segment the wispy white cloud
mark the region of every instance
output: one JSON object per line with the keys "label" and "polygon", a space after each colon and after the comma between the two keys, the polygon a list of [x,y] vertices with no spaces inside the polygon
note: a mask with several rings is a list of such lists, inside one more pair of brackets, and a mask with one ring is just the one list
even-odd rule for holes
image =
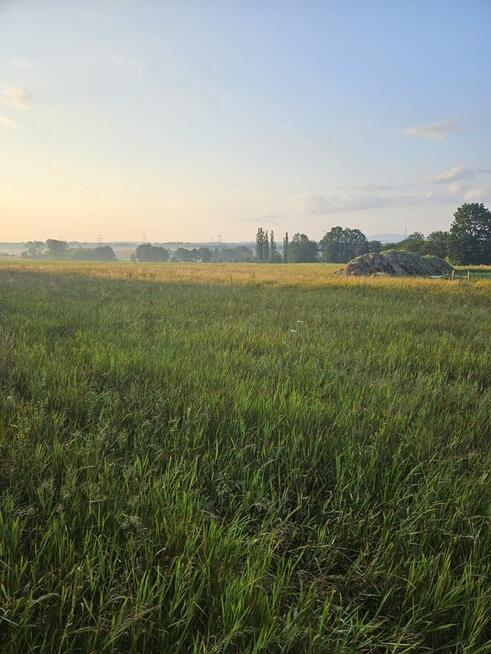
{"label": "wispy white cloud", "polygon": [[447,190],[450,195],[455,195],[459,194],[463,190],[461,185],[457,183],[452,183],[447,186]]}
{"label": "wispy white cloud", "polygon": [[387,184],[366,183],[362,184],[342,185],[330,186],[326,192],[321,194],[308,194],[300,196],[296,199],[300,204],[305,214],[314,216],[350,212],[389,206],[394,203],[394,195],[389,192],[395,190],[395,187]]}
{"label": "wispy white cloud", "polygon": [[446,121],[448,122],[437,123],[429,125],[422,125],[409,127],[404,130],[407,135],[412,136],[416,136],[424,138],[428,140],[437,141],[445,141],[449,132],[455,129],[457,125],[455,121]]}
{"label": "wispy white cloud", "polygon": [[359,192],[348,192],[343,194],[312,195],[303,198],[304,210],[309,214],[315,214],[319,215],[343,213],[390,206],[415,204],[417,197],[409,196],[391,196],[387,195],[381,196],[376,194]]}
{"label": "wispy white cloud", "polygon": [[483,174],[491,172],[491,169],[477,169],[461,166],[456,166],[433,177],[432,181],[438,183],[448,183],[472,178],[479,174]]}
{"label": "wispy white cloud", "polygon": [[[465,199],[466,189],[457,183],[450,183],[445,186],[438,186],[425,192],[421,190],[406,194],[391,192],[381,194],[377,193],[349,192],[342,194],[309,195],[302,198],[304,211],[308,214],[319,215],[347,213],[379,208],[392,207],[413,206],[433,202],[454,203],[460,199]],[[475,188],[474,193],[468,192],[473,197],[479,194]]]}
{"label": "wispy white cloud", "polygon": [[482,201],[489,198],[491,187],[467,188],[459,184],[450,184],[445,187],[441,186],[427,192],[424,197],[426,201],[454,204],[458,202],[469,201],[467,202]]}
{"label": "wispy white cloud", "polygon": [[121,70],[125,71],[134,72],[140,75],[143,73],[143,65],[139,62],[121,53],[111,52],[109,55],[109,60],[117,66]]}
{"label": "wispy white cloud", "polygon": [[11,87],[13,88],[8,88],[3,91],[0,96],[0,102],[7,106],[18,109],[26,109],[30,108],[31,100],[31,96],[27,89],[18,87]]}
{"label": "wispy white cloud", "polygon": [[393,189],[394,187],[390,185],[382,184],[377,184],[371,183],[373,184],[355,185],[346,187],[346,188],[353,189],[357,191],[370,192],[375,192],[388,191]]}
{"label": "wispy white cloud", "polygon": [[16,125],[17,123],[17,122],[9,118],[8,118],[1,116],[0,117],[0,125]]}
{"label": "wispy white cloud", "polygon": [[482,201],[489,196],[489,189],[481,187],[472,188],[467,190],[464,194],[464,199],[468,202],[477,202]]}

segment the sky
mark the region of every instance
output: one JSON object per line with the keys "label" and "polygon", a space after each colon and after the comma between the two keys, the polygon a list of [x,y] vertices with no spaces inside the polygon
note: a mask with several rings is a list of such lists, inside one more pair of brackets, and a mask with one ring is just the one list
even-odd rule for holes
{"label": "sky", "polygon": [[491,2],[487,0],[416,0],[412,2],[327,0],[0,0],[0,242],[40,239],[94,240],[168,241],[253,240],[258,225],[274,230],[279,241],[284,232],[304,232],[316,240],[334,225],[357,227],[367,234],[425,232],[448,228],[457,207],[465,201],[491,202],[491,87],[490,62]]}

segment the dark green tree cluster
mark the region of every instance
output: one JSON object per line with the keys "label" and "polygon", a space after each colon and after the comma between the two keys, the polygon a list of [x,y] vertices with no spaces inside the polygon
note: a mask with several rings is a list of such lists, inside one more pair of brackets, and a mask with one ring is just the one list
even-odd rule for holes
{"label": "dark green tree cluster", "polygon": [[[256,237],[256,261],[263,262],[305,263],[316,262],[320,260],[330,262],[345,262],[360,254],[371,251],[370,244],[360,230],[339,227],[335,227],[318,243],[303,233],[297,233],[290,239],[288,232],[283,239],[283,251],[281,256],[277,249],[272,230],[269,239],[267,230],[259,228]],[[378,252],[382,245],[374,241],[373,245]]]}
{"label": "dark green tree cluster", "polygon": [[65,241],[54,239],[46,239],[46,248],[48,257],[53,258],[63,258],[68,250],[69,248],[68,243]]}
{"label": "dark green tree cluster", "polygon": [[67,249],[64,258],[68,260],[91,261],[115,261],[117,258],[115,253],[111,246],[100,246],[93,248],[71,248]]}
{"label": "dark green tree cluster", "polygon": [[170,256],[169,252],[165,247],[155,246],[149,243],[145,243],[138,246],[135,251],[133,258],[137,261],[142,262],[164,262],[169,260]]}
{"label": "dark green tree cluster", "polygon": [[383,250],[392,249],[403,249],[427,255],[435,255],[441,258],[448,258],[453,264],[468,265],[491,265],[491,212],[481,203],[464,203],[454,214],[454,218],[449,231],[438,230],[431,233],[426,237],[421,232],[414,232],[398,243],[388,243],[383,246]]}
{"label": "dark green tree cluster", "polygon": [[476,264],[491,265],[491,212],[481,203],[465,204],[456,211],[448,239],[448,254],[451,261],[461,264]]}
{"label": "dark green tree cluster", "polygon": [[296,233],[288,244],[287,255],[285,261],[291,263],[306,263],[318,261],[318,245],[315,241],[311,240],[304,233]]}
{"label": "dark green tree cluster", "polygon": [[98,246],[93,248],[85,247],[70,247],[68,242],[56,239],[48,239],[44,242],[40,241],[30,241],[26,243],[27,249],[21,253],[21,258],[79,260],[84,261],[113,261],[117,259],[116,254],[110,245]]}
{"label": "dark green tree cluster", "polygon": [[369,243],[365,235],[358,229],[343,228],[339,226],[335,226],[322,238],[319,244],[322,261],[326,262],[341,263],[347,262],[357,256],[368,253],[370,250]]}
{"label": "dark green tree cluster", "polygon": [[211,249],[207,247],[193,248],[178,247],[175,251],[171,251],[163,247],[149,244],[138,245],[131,259],[142,262],[162,262],[166,261],[179,262],[208,263],[208,262],[221,263],[219,262],[227,263],[244,262],[253,260],[253,252],[248,246],[242,246],[218,248]]}
{"label": "dark green tree cluster", "polygon": [[402,240],[395,243],[386,243],[382,246],[382,250],[397,249],[403,249],[408,251],[415,252],[425,255],[435,255],[445,259],[448,255],[448,241],[449,233],[444,231],[437,231],[430,233],[427,237],[421,232],[415,231]]}
{"label": "dark green tree cluster", "polygon": [[448,256],[448,245],[449,233],[442,230],[438,230],[431,233],[427,236],[423,250],[425,254],[434,255],[444,259]]}
{"label": "dark green tree cluster", "polygon": [[211,251],[207,248],[194,248],[190,249],[182,247],[178,247],[172,256],[172,260],[178,262],[208,262],[212,260],[211,255]]}
{"label": "dark green tree cluster", "polygon": [[269,261],[269,241],[268,232],[261,227],[259,227],[256,236],[256,251],[255,249],[256,260],[262,263]]}
{"label": "dark green tree cluster", "polygon": [[273,229],[268,235],[268,231],[260,227],[257,232],[256,237],[255,259],[259,262],[264,263],[270,262],[271,263],[278,263],[282,261],[282,257],[277,250]]}
{"label": "dark green tree cluster", "polygon": [[189,262],[206,263],[210,262],[217,263],[228,263],[247,262],[253,260],[253,252],[248,246],[237,246],[235,247],[211,248],[206,247],[194,248],[190,249],[182,247],[178,247],[171,255],[171,261],[176,262]]}
{"label": "dark green tree cluster", "polygon": [[454,264],[469,265],[491,265],[491,212],[481,203],[466,203],[457,209],[449,231],[437,230],[426,236],[416,230],[403,240],[395,243],[383,243],[375,240],[369,241],[360,230],[336,226],[330,229],[318,243],[312,241],[304,234],[297,233],[290,241],[288,233],[284,236],[282,257],[277,253],[272,231],[270,241],[266,230],[259,228],[256,237],[256,261],[279,261],[295,263],[320,261],[334,263],[345,263],[358,256],[368,253],[378,253],[384,250],[394,249],[411,251],[426,255],[432,255],[448,259]]}
{"label": "dark green tree cluster", "polygon": [[234,247],[218,248],[210,250],[211,254],[211,261],[221,263],[228,263],[251,262],[254,258],[254,254],[251,248],[244,246],[238,246]]}
{"label": "dark green tree cluster", "polygon": [[26,244],[26,250],[21,253],[21,258],[34,258],[32,259],[44,258],[46,245],[44,241],[28,241]]}

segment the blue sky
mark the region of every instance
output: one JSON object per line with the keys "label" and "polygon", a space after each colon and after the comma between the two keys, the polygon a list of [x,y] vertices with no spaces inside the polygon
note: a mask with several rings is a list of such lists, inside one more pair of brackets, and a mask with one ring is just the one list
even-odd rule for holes
{"label": "blue sky", "polygon": [[334,224],[357,227],[369,234],[447,228],[455,210],[463,201],[491,202],[491,77],[489,73],[489,34],[491,3],[486,0],[431,2],[375,2],[184,0],[178,2],[141,0],[0,0],[0,241],[50,237],[95,240],[101,231],[105,239],[152,240],[207,240],[221,233],[224,240],[250,240],[259,223],[280,233],[302,231],[317,239]]}

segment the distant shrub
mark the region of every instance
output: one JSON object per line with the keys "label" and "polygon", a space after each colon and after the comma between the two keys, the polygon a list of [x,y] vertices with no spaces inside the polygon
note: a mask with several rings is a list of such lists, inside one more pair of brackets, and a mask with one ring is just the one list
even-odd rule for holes
{"label": "distant shrub", "polygon": [[69,260],[90,261],[113,261],[118,260],[114,251],[111,246],[100,246],[93,248],[76,248],[68,249],[65,254],[65,258]]}
{"label": "distant shrub", "polygon": [[163,262],[168,261],[170,256],[169,252],[166,248],[145,243],[138,246],[135,251],[134,257],[137,261],[144,262]]}

